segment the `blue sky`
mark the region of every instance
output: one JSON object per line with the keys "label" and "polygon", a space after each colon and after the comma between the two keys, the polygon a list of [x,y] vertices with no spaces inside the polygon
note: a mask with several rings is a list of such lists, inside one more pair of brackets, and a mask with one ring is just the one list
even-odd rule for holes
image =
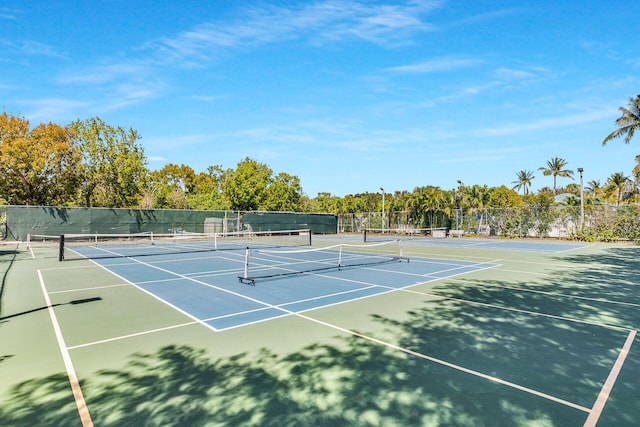
{"label": "blue sky", "polygon": [[[584,179],[605,181],[614,172],[630,173],[640,149],[638,137],[628,145],[616,140],[603,148],[600,141],[614,129],[619,108],[640,91],[640,33],[637,29],[640,3],[614,0],[566,2],[552,0],[490,1],[353,1],[349,0],[232,2],[228,1],[56,1],[6,0],[0,3],[0,110],[29,119],[33,125],[43,122],[65,123],[97,116],[114,126],[132,127],[138,131],[152,170],[169,163],[187,164],[199,172],[214,164],[230,169],[247,156],[266,164],[275,171],[297,175],[308,197],[324,191],[340,196],[363,192],[409,190],[429,184],[452,190],[460,179],[467,185],[511,186],[519,170],[534,170],[533,190],[553,183],[537,169],[555,156],[567,159],[569,169],[584,168]],[[559,178],[559,186],[573,181]]]}

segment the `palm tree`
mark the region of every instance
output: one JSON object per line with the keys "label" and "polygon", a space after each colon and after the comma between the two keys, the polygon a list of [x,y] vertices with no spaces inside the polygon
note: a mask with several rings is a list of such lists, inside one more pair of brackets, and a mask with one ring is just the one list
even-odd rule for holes
{"label": "palm tree", "polygon": [[563,177],[567,177],[572,178],[573,172],[572,170],[564,169],[568,162],[564,159],[555,157],[547,161],[547,167],[540,167],[539,170],[543,171],[543,175],[546,176],[552,175],[554,180],[553,189],[554,196],[556,193],[556,180],[558,176]]}
{"label": "palm tree", "polygon": [[489,195],[490,195],[488,187],[486,185],[482,186],[476,185],[464,188],[464,200],[471,213],[480,213],[480,226],[483,226],[484,210],[485,206],[489,203]]}
{"label": "palm tree", "polygon": [[600,194],[602,192],[603,188],[599,180],[592,180],[587,183],[587,185],[586,190],[591,193],[592,197],[596,200],[599,200]]}
{"label": "palm tree", "polygon": [[616,121],[617,129],[611,133],[603,140],[602,145],[606,145],[610,140],[624,136],[624,141],[627,145],[633,137],[636,130],[640,130],[640,94],[633,98],[629,98],[629,108],[621,107],[618,110],[623,114]]}
{"label": "palm tree", "polygon": [[611,175],[607,180],[607,184],[605,188],[608,194],[616,194],[617,206],[619,206],[623,196],[623,192],[629,181],[629,177],[625,176],[623,172],[618,172]]}
{"label": "palm tree", "polygon": [[636,155],[635,160],[636,164],[632,171],[633,174],[637,182],[640,181],[640,155]]}
{"label": "palm tree", "polygon": [[512,184],[517,184],[513,188],[518,190],[522,188],[523,190],[523,197],[527,197],[528,191],[527,187],[531,187],[532,181],[535,177],[532,171],[522,170],[517,173],[517,180],[512,182]]}

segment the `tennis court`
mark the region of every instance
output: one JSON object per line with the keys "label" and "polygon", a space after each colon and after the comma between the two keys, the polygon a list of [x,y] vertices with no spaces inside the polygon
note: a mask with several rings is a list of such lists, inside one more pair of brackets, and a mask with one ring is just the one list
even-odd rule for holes
{"label": "tennis court", "polygon": [[313,236],[292,232],[282,241],[271,235],[232,242],[182,240],[117,241],[113,244],[77,244],[68,238],[62,262],[59,244],[1,246],[0,374],[0,417],[5,425],[328,425],[593,426],[635,425],[640,405],[640,354],[635,340],[640,321],[640,249],[637,245],[460,238],[417,238],[364,243],[361,236]]}

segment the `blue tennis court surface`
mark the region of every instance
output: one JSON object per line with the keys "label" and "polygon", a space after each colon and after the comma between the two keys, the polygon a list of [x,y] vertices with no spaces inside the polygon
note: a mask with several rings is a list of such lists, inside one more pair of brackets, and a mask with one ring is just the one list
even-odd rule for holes
{"label": "blue tennis court surface", "polygon": [[[211,328],[218,331],[284,316],[404,289],[414,285],[496,266],[497,264],[413,257],[396,259],[392,258],[385,262],[342,268],[327,268],[322,271],[304,272],[280,277],[276,275],[280,271],[290,272],[299,263],[307,263],[306,256],[287,251],[258,254],[251,267],[261,272],[275,270],[276,277],[258,280],[254,285],[243,283],[238,279],[244,274],[246,258],[245,251],[216,251],[207,253],[185,253],[135,257],[95,259],[96,263],[127,281]],[[345,251],[340,255],[346,260],[379,255]],[[321,263],[327,263],[327,252],[323,252]]]}

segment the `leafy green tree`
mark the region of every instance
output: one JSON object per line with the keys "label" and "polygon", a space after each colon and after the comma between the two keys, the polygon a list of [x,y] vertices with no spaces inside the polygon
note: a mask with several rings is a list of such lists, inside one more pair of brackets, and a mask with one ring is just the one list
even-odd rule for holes
{"label": "leafy green tree", "polygon": [[267,187],[272,183],[272,170],[266,165],[247,157],[237,165],[237,168],[226,177],[222,184],[223,190],[232,210],[236,210],[247,211],[258,210],[261,206],[266,198]]}
{"label": "leafy green tree", "polygon": [[196,174],[191,167],[183,164],[179,165],[171,163],[166,165],[158,171],[151,172],[152,176],[156,177],[156,180],[164,185],[171,186],[169,187],[180,189],[186,193],[192,192],[194,188]]}
{"label": "leafy green tree", "polygon": [[537,236],[542,237],[546,236],[551,229],[551,224],[555,221],[558,216],[556,212],[552,207],[554,202],[554,198],[550,188],[545,191],[541,192],[528,198],[527,202],[528,202],[527,206],[532,213],[536,212],[530,216],[531,223],[527,223],[527,228],[534,232]]}
{"label": "leafy green tree", "polygon": [[628,108],[620,107],[619,110],[622,114],[616,121],[618,128],[612,132],[603,140],[602,145],[606,145],[610,141],[617,138],[624,137],[625,144],[628,144],[634,136],[636,130],[640,130],[640,94],[633,98],[629,98]]}
{"label": "leafy green tree", "polygon": [[484,209],[490,201],[490,196],[491,192],[487,186],[472,185],[464,188],[464,201],[470,213],[476,213],[480,215],[480,225],[483,225],[484,215]]}
{"label": "leafy green tree", "polygon": [[313,204],[313,210],[317,212],[333,213],[337,214],[340,213],[340,209],[342,202],[341,198],[333,195],[328,192],[321,192],[312,200]]}
{"label": "leafy green tree", "polygon": [[30,128],[29,121],[23,118],[9,115],[4,111],[0,116],[0,148],[2,150],[3,144],[15,139],[22,138],[28,138],[30,133]]}
{"label": "leafy green tree", "polygon": [[149,201],[152,207],[158,208],[181,209],[189,208],[188,197],[194,192],[195,180],[195,173],[192,168],[184,164],[180,165],[169,163],[159,170],[150,172],[146,187],[144,191],[144,200]]}
{"label": "leafy green tree", "polygon": [[83,176],[82,196],[81,203],[87,206],[120,207],[136,206],[147,178],[146,158],[143,149],[137,142],[140,138],[139,134],[132,128],[126,130],[120,127],[114,128],[97,117],[82,121],[77,120],[70,124],[77,134],[79,146],[83,154],[81,172]]}
{"label": "leafy green tree", "polygon": [[224,173],[221,168],[209,166],[206,171],[195,175],[193,182],[193,190],[188,196],[188,201],[190,209],[207,210],[225,210],[230,208],[221,191],[221,175]]}
{"label": "leafy green tree", "polygon": [[282,172],[276,176],[266,190],[265,198],[259,209],[270,211],[298,211],[301,206],[302,188],[298,177]]}
{"label": "leafy green tree", "polygon": [[523,197],[526,197],[528,193],[528,187],[532,186],[532,181],[535,177],[532,171],[526,170],[522,170],[517,173],[517,180],[512,182],[512,184],[515,184],[514,189],[518,190],[523,189]]}
{"label": "leafy green tree", "polygon": [[489,201],[490,190],[486,185],[482,186],[476,185],[465,187],[464,196],[465,203],[467,207],[474,211],[482,210]]}
{"label": "leafy green tree", "polygon": [[592,180],[587,183],[587,185],[585,189],[589,195],[592,201],[599,201],[602,193],[603,191],[603,187],[599,180]]}
{"label": "leafy green tree", "polygon": [[524,205],[524,203],[522,199],[515,190],[508,188],[505,186],[500,186],[500,187],[489,189],[489,205],[493,208],[509,208],[520,207]]}
{"label": "leafy green tree", "polygon": [[623,172],[613,173],[607,180],[607,183],[605,189],[608,195],[615,196],[616,201],[616,205],[619,206],[623,198],[624,192],[625,189],[630,182],[629,177],[625,176]]}
{"label": "leafy green tree", "polygon": [[443,226],[445,221],[445,217],[450,217],[453,211],[455,205],[450,204],[451,200],[448,196],[448,193],[438,187],[432,186],[414,188],[413,195],[408,202],[414,219],[414,224],[419,227],[436,227]]}
{"label": "leafy green tree", "polygon": [[538,168],[543,172],[543,176],[553,176],[553,195],[557,194],[557,190],[556,181],[557,177],[565,177],[572,178],[573,172],[572,170],[564,169],[568,162],[564,159],[555,157],[547,161],[547,166]]}
{"label": "leafy green tree", "polygon": [[39,125],[29,131],[29,122],[25,119],[8,116],[5,112],[0,119],[0,194],[7,198],[8,202],[13,204],[66,205],[73,199],[78,189],[80,181],[78,171],[80,153],[75,144],[74,133],[70,128],[51,123]]}
{"label": "leafy green tree", "polygon": [[537,194],[547,196],[545,197],[550,197],[553,201],[554,196],[554,192],[553,189],[547,186],[540,188],[537,193]]}
{"label": "leafy green tree", "polygon": [[407,213],[409,209],[409,204],[411,193],[407,191],[395,191],[393,195],[385,200],[387,208],[388,218],[388,224],[404,224],[407,220]]}
{"label": "leafy green tree", "polygon": [[24,148],[28,148],[30,144],[30,126],[29,121],[23,118],[9,115],[4,111],[0,116],[0,197],[3,197],[7,203],[22,204],[27,203],[21,199],[24,192],[17,188],[19,185],[18,181],[26,181],[21,175],[27,164],[20,161],[18,157]]}

